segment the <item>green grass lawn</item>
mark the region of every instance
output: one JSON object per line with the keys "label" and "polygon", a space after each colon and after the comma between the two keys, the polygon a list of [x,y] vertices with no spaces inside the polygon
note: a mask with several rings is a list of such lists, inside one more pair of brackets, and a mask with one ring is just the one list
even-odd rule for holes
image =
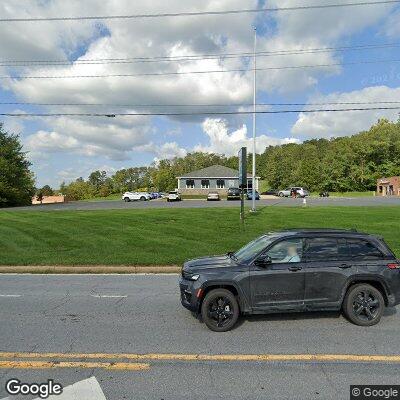
{"label": "green grass lawn", "polygon": [[[329,192],[330,197],[373,197],[375,192],[373,191],[369,191],[365,192]],[[319,192],[314,192],[310,194],[313,196],[319,197]]]}
{"label": "green grass lawn", "polygon": [[239,210],[230,208],[182,209],[75,211],[28,211],[24,212],[0,211],[0,265],[9,265],[125,264],[130,265],[175,264],[182,263],[186,258],[222,253],[236,249],[265,231],[294,227],[326,227],[355,228],[364,231],[383,235],[390,246],[400,257],[400,207],[338,207],[294,208],[264,207],[256,214],[247,216],[245,231],[241,231],[239,221]]}
{"label": "green grass lawn", "polygon": [[122,192],[121,194],[117,193],[118,194],[110,194],[109,196],[103,197],[96,197],[88,199],[80,200],[81,201],[87,201],[91,202],[113,200],[121,200],[122,196]]}
{"label": "green grass lawn", "polygon": [[335,197],[370,197],[374,196],[374,191],[369,191],[365,192],[334,192],[330,193],[330,196]]}

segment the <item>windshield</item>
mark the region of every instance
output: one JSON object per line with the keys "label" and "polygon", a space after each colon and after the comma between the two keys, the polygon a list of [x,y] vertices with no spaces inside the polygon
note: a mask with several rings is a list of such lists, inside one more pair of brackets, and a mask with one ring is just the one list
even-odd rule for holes
{"label": "windshield", "polygon": [[276,239],[276,236],[270,235],[264,235],[252,241],[243,247],[234,254],[235,259],[239,262],[248,262],[270,244]]}

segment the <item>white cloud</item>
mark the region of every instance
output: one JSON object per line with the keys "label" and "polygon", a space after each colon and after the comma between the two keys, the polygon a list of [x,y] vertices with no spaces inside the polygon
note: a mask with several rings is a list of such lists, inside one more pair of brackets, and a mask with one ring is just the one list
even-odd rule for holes
{"label": "white cloud", "polygon": [[392,38],[395,38],[400,36],[400,11],[398,11],[392,14],[391,14],[386,23],[384,27],[384,33],[388,36]]}
{"label": "white cloud", "polygon": [[[276,25],[275,32],[271,37],[263,38],[259,41],[259,50],[271,51],[284,49],[288,50],[311,49],[337,46],[340,40],[345,40],[355,33],[360,32],[372,25],[376,24],[389,14],[394,5],[379,5],[375,6],[351,7],[324,9],[314,9],[290,12],[275,12],[272,17]],[[299,92],[316,86],[320,77],[333,74],[337,74],[341,72],[340,66],[297,69],[273,70],[260,74],[259,81],[260,88],[269,91],[276,91],[282,93]],[[340,63],[342,58],[333,51],[325,52],[260,58],[259,64],[275,67],[281,67],[301,65],[315,65]],[[268,7],[282,7],[303,6],[305,2],[298,0],[269,0]],[[267,30],[271,22],[271,18],[264,21]],[[338,0],[337,3],[349,3],[345,0]]]}
{"label": "white cloud", "polygon": [[[252,138],[248,137],[247,132],[247,126],[243,125],[236,130],[229,133],[227,122],[221,119],[206,119],[203,124],[203,129],[205,133],[209,138],[209,145],[205,146],[199,145],[195,147],[195,151],[213,152],[214,153],[224,154],[228,156],[237,155],[240,148],[244,146],[248,148],[248,152],[252,150],[253,143]],[[267,146],[288,143],[298,143],[300,140],[293,138],[285,138],[283,139],[272,137],[265,135],[258,135],[256,141],[256,149],[257,153],[262,153]]]}
{"label": "white cloud", "polygon": [[50,132],[50,131],[41,130],[29,136],[25,140],[26,149],[34,154],[40,152],[70,152],[88,156],[96,156],[101,155],[114,160],[121,160],[129,158],[129,153],[140,147],[147,143],[150,130],[145,117],[128,117],[134,119],[134,127],[129,126],[133,122],[125,119],[117,120],[109,119],[105,117],[93,118],[89,119],[79,118],[57,117],[52,120],[52,125],[55,130]]}
{"label": "white cloud", "polygon": [[[370,110],[368,111],[340,112],[323,112],[312,114],[300,113],[296,122],[291,131],[293,135],[298,136],[323,137],[333,137],[349,135],[367,129],[379,119],[385,117],[391,120],[397,120],[398,110]],[[340,93],[335,93],[324,96],[313,97],[310,101],[310,103],[316,102],[320,103],[327,102],[368,102],[391,101],[399,99],[400,93],[400,88],[390,88],[383,85],[378,87],[370,87],[355,91]],[[339,105],[328,107],[338,109],[351,107],[351,105]],[[356,108],[373,107],[378,105],[370,104],[372,105],[358,105]]]}
{"label": "white cloud", "polygon": [[56,180],[55,184],[58,184],[58,180],[60,179],[65,182],[70,182],[82,177],[85,179],[90,175],[90,173],[97,170],[102,171],[106,171],[107,175],[110,176],[116,172],[117,168],[107,165],[102,165],[87,163],[85,163],[82,165],[71,167],[66,168],[57,172],[56,175],[58,179]]}
{"label": "white cloud", "polygon": [[[259,37],[258,51],[266,51],[333,46],[347,37],[379,22],[392,11],[392,6],[376,6],[288,12],[255,15],[250,13],[234,15],[179,18],[93,21],[0,24],[0,36],[2,40],[2,59],[83,59],[171,56],[196,54],[248,52],[252,50],[252,26],[255,22],[266,27],[267,34]],[[16,79],[1,80],[0,84],[19,100],[30,102],[57,103],[164,104],[206,104],[249,103],[252,95],[252,73],[227,72],[227,73],[136,77],[61,79]],[[153,145],[152,119],[139,118],[93,119],[62,117],[42,119],[42,129],[25,140],[33,155],[54,152],[74,153],[86,156],[101,156],[115,160],[127,159],[136,151],[147,148],[156,157],[171,157],[184,154],[184,150],[175,142]],[[43,0],[3,0],[0,5],[0,14],[5,17],[141,14],[175,10],[192,11],[243,9],[243,0],[188,0],[183,4],[181,0],[134,2],[130,0],[87,1]],[[1,74],[46,75],[91,75],[124,74],[240,69],[247,68],[249,59],[228,58],[215,60],[205,59],[176,63],[150,63],[77,65],[50,67],[25,67],[21,69],[2,69]],[[322,75],[341,73],[340,67],[270,71],[258,72],[258,86],[260,91],[285,93],[306,90],[315,86]],[[229,134],[225,121],[208,119],[202,125],[211,142],[205,149],[232,154],[236,152],[238,146],[250,143],[244,126]],[[327,64],[341,61],[334,52],[259,58],[258,68],[310,64]],[[268,6],[284,7],[304,4],[299,0],[269,0]],[[195,112],[206,109],[197,107],[168,108],[161,107],[150,109],[156,111]],[[268,144],[278,144],[285,140],[262,135],[257,139],[261,150]],[[78,112],[91,109],[48,107],[43,111],[56,112]],[[150,111],[145,108],[117,108],[122,112]],[[246,8],[256,8],[260,3],[256,0],[246,0]],[[180,121],[199,122],[203,117],[181,117]],[[115,108],[96,108],[96,111],[109,112]]]}

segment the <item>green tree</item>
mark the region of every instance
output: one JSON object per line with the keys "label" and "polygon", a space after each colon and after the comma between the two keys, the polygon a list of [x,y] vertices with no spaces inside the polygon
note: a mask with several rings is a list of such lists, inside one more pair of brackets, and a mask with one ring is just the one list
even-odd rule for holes
{"label": "green tree", "polygon": [[42,196],[52,196],[54,195],[54,191],[49,185],[45,185],[39,190],[42,194]]}
{"label": "green tree", "polygon": [[44,196],[42,191],[41,189],[37,191],[36,196],[36,200],[40,202],[42,205],[43,198]]}
{"label": "green tree", "polygon": [[78,178],[77,180],[71,183],[65,187],[65,193],[64,193],[68,200],[78,200],[89,199],[95,197],[95,192],[93,187],[90,183],[83,180],[83,178]]}
{"label": "green tree", "polygon": [[22,151],[22,147],[18,135],[10,134],[3,130],[3,126],[0,122],[0,207],[27,205],[31,204],[32,198],[35,192],[33,175],[29,168],[31,164],[26,158],[26,153]]}

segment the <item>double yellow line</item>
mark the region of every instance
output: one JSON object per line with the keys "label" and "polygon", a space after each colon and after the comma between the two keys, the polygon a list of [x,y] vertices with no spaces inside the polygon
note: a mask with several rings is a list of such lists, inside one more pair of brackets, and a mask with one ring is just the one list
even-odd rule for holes
{"label": "double yellow line", "polygon": [[194,362],[202,361],[225,362],[335,362],[400,363],[400,355],[366,355],[344,354],[224,354],[176,354],[154,353],[143,354],[125,353],[118,353],[114,354],[104,353],[52,353],[18,352],[0,352],[0,368],[33,369],[78,368],[98,368],[110,370],[120,370],[135,371],[148,370],[151,364],[139,362],[141,361],[179,361]]}
{"label": "double yellow line", "polygon": [[121,370],[134,371],[145,370],[149,369],[150,365],[149,364],[135,363],[128,363],[118,362],[114,363],[96,362],[84,362],[60,361],[62,362],[54,361],[24,361],[6,360],[4,361],[0,361],[0,368],[7,369],[51,369],[64,368],[87,369],[91,369],[95,368],[111,370]]}

